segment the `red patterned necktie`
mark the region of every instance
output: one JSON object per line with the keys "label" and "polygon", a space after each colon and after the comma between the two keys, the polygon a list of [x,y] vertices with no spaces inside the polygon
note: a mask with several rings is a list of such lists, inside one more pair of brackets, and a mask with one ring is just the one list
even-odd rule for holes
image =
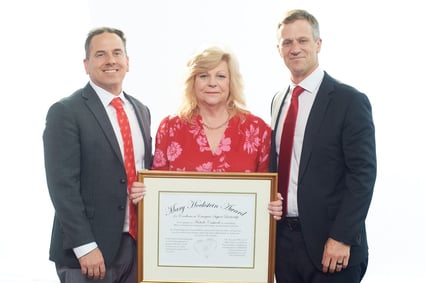
{"label": "red patterned necktie", "polygon": [[[133,147],[131,131],[129,121],[123,107],[122,100],[119,98],[114,98],[111,102],[111,104],[116,110],[117,117],[123,142],[124,152],[124,161],[127,178],[128,189],[128,193],[130,193],[131,186],[136,179],[136,171],[134,157],[134,151]],[[136,240],[137,224],[137,218],[135,205],[129,200],[128,207],[129,205],[129,232],[132,237]]]}
{"label": "red patterned necktie", "polygon": [[287,213],[288,205],[288,191],[290,170],[291,160],[293,149],[294,133],[296,121],[298,110],[298,97],[304,90],[301,86],[296,86],[293,91],[289,108],[284,122],[281,139],[279,155],[278,172],[278,185],[279,191],[284,199],[284,217]]}

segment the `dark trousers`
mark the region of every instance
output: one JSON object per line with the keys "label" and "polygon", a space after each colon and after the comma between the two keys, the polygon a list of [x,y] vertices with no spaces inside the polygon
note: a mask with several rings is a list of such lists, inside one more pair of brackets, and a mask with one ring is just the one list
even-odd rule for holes
{"label": "dark trousers", "polygon": [[124,234],[122,238],[119,252],[112,265],[106,268],[106,275],[104,279],[95,281],[83,276],[80,268],[68,268],[70,267],[56,265],[56,269],[61,283],[90,283],[94,282],[103,283],[137,283],[137,252],[135,240],[128,234]]}
{"label": "dark trousers", "polygon": [[324,273],[316,268],[307,253],[301,228],[297,219],[285,219],[278,222],[277,228],[275,268],[276,283],[359,283],[364,276],[367,266],[367,260],[361,264],[353,266],[349,265],[349,267],[339,272],[331,273]]}

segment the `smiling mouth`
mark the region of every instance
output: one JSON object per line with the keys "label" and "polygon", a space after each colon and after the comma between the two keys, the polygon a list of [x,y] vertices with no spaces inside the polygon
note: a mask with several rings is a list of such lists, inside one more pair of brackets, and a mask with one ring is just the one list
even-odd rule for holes
{"label": "smiling mouth", "polygon": [[113,73],[118,72],[118,69],[113,69],[111,70],[105,70],[102,72],[109,73]]}

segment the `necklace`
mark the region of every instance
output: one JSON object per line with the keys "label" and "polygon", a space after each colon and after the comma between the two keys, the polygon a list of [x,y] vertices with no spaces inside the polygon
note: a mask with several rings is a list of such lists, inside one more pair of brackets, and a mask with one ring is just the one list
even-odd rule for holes
{"label": "necklace", "polygon": [[210,130],[215,130],[221,128],[227,124],[230,119],[230,114],[228,114],[228,116],[226,120],[221,124],[215,127],[212,127],[207,124],[203,121],[202,120],[202,125],[206,128]]}

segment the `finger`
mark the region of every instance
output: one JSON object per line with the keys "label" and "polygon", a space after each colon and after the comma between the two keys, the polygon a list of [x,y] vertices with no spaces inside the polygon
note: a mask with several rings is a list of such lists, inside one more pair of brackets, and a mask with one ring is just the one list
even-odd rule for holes
{"label": "finger", "polygon": [[329,272],[332,273],[341,271],[343,266],[343,260],[331,260],[331,262],[329,266]]}
{"label": "finger", "polygon": [[87,271],[87,277],[89,278],[93,278],[94,274],[94,272],[92,268],[89,268]]}
{"label": "finger", "polygon": [[282,208],[280,207],[268,207],[268,210],[271,215],[276,216],[281,216],[282,214]]}
{"label": "finger", "polygon": [[330,271],[330,259],[324,258],[322,261],[322,269],[323,273],[331,272]]}
{"label": "finger", "polygon": [[142,197],[132,199],[132,203],[135,205],[136,205],[143,199],[143,195]]}
{"label": "finger", "polygon": [[81,272],[83,276],[86,276],[87,274],[87,268],[83,267],[81,267]]}
{"label": "finger", "polygon": [[328,267],[328,272],[330,273],[334,273],[336,269],[336,263],[335,261],[331,261]]}
{"label": "finger", "polygon": [[327,273],[331,270],[329,270],[329,265],[322,265],[322,269],[323,273]]}
{"label": "finger", "polygon": [[343,260],[339,260],[336,262],[336,266],[335,268],[337,272],[341,271],[343,268]]}
{"label": "finger", "polygon": [[144,198],[145,194],[144,191],[143,193],[139,193],[131,194],[129,197],[129,199],[134,203],[132,204],[136,204],[138,203]]}
{"label": "finger", "polygon": [[280,200],[275,200],[277,201],[273,201],[268,204],[268,206],[270,209],[279,210],[277,211],[282,210],[282,201]]}
{"label": "finger", "polygon": [[146,187],[144,183],[135,182],[134,184],[133,182],[132,188],[134,189],[141,190],[145,190]]}
{"label": "finger", "polygon": [[103,263],[100,267],[100,277],[99,275],[100,280],[103,280],[105,278],[106,274],[106,269],[104,264]]}
{"label": "finger", "polygon": [[270,213],[277,214],[281,212],[283,210],[279,207],[273,206],[269,206],[268,209]]}
{"label": "finger", "polygon": [[130,196],[133,198],[136,198],[144,196],[146,193],[146,191],[132,191],[134,192],[130,192],[129,195]]}
{"label": "finger", "polygon": [[100,277],[100,267],[97,267],[93,269],[93,278],[94,280],[98,280]]}

